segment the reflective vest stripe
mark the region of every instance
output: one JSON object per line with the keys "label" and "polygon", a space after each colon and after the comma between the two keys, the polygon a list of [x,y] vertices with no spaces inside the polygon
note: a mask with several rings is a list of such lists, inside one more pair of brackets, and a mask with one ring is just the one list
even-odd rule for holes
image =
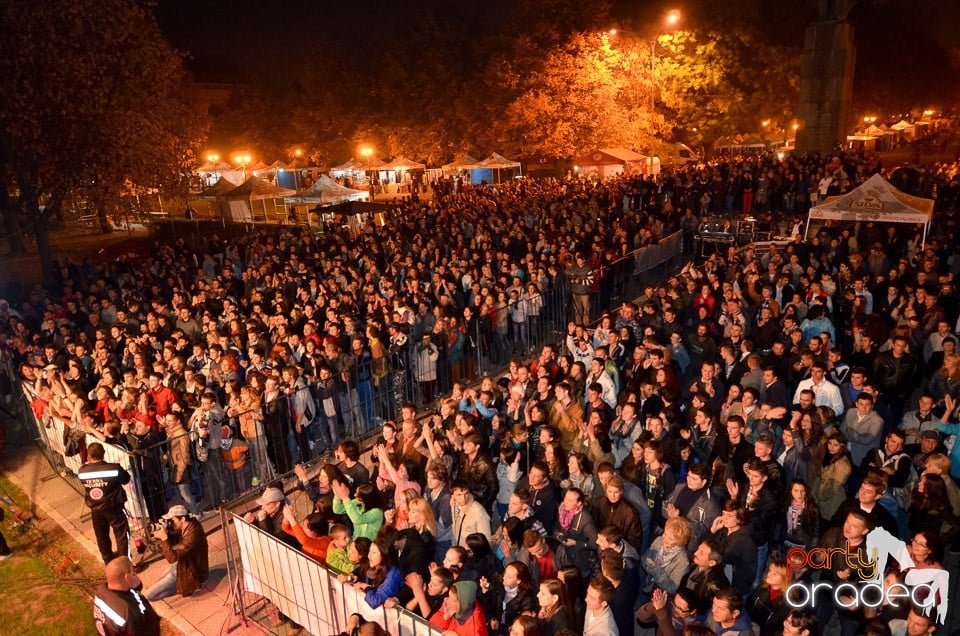
{"label": "reflective vest stripe", "polygon": [[123,627],[126,623],[126,620],[122,617],[105,601],[98,597],[95,597],[94,602],[97,607],[111,620],[119,627]]}
{"label": "reflective vest stripe", "polygon": [[119,476],[119,470],[106,470],[104,471],[98,471],[82,473],[78,474],[78,478],[82,480],[100,478],[104,478],[115,477]]}

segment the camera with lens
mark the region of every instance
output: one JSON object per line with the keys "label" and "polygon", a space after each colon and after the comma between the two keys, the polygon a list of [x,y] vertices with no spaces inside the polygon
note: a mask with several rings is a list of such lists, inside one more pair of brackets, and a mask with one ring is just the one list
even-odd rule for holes
{"label": "camera with lens", "polygon": [[167,519],[161,519],[161,520],[148,524],[147,528],[150,533],[154,534],[162,531],[170,535],[173,529],[171,520]]}

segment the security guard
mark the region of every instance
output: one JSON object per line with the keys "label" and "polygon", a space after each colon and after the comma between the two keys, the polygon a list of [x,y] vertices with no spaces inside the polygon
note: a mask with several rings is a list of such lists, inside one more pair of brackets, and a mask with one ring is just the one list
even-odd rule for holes
{"label": "security guard", "polygon": [[[104,448],[99,442],[88,445],[88,462],[78,470],[78,477],[85,489],[85,503],[91,509],[93,526],[96,538],[104,563],[109,563],[116,556],[128,556],[128,522],[124,508],[126,496],[123,486],[131,481],[129,473],[118,464],[104,462]],[[117,544],[117,550],[113,553],[110,535],[111,527]]]}
{"label": "security guard", "polygon": [[94,617],[98,634],[105,636],[160,636],[160,619],[148,600],[137,591],[142,585],[129,558],[121,555],[106,565],[106,581],[98,590],[94,598]]}

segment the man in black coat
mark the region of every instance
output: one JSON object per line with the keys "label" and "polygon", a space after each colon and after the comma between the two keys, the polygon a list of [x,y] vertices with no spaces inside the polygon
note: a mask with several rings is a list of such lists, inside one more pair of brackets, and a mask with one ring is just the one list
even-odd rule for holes
{"label": "man in black coat", "polygon": [[692,557],[692,564],[679,583],[678,589],[686,589],[693,592],[696,597],[696,609],[698,615],[703,615],[710,610],[712,599],[718,590],[730,585],[723,571],[721,564],[723,557],[720,545],[711,538],[700,542]]}
{"label": "man in black coat", "polygon": [[[104,462],[105,448],[99,443],[93,443],[88,446],[88,462],[79,469],[78,477],[85,490],[85,503],[90,508],[94,532],[104,564],[110,563],[116,556],[124,556],[128,554],[129,537],[128,533],[129,527],[124,508],[126,493],[123,486],[130,482],[130,474],[118,464]],[[113,551],[110,536],[111,528],[117,545],[117,551]]]}

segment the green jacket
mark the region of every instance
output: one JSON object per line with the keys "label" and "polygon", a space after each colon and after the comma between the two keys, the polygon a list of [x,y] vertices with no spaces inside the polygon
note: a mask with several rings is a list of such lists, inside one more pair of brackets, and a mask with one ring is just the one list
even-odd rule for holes
{"label": "green jacket", "polygon": [[333,503],[333,510],[335,514],[346,514],[353,524],[355,538],[364,537],[374,541],[380,528],[383,524],[384,518],[382,510],[375,508],[366,512],[355,499],[344,501],[334,496]]}
{"label": "green jacket", "polygon": [[355,564],[349,559],[349,547],[341,548],[329,547],[327,552],[326,561],[327,566],[337,574],[349,574],[353,572],[355,568]]}

